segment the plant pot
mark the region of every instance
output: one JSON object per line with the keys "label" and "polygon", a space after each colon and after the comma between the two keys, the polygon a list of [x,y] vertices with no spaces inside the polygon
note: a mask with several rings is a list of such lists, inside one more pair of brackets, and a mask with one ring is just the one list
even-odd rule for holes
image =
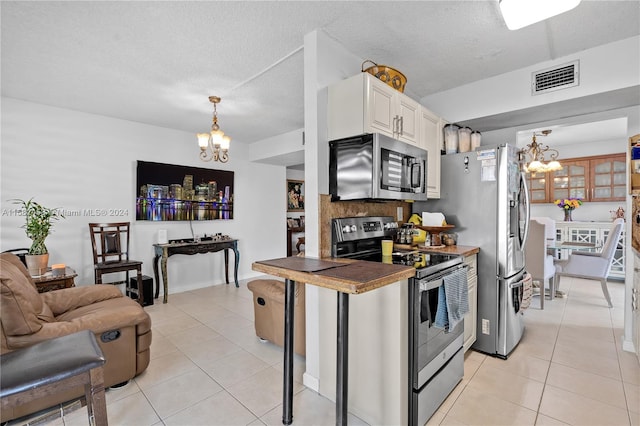
{"label": "plant pot", "polygon": [[28,272],[33,276],[38,276],[43,275],[46,271],[48,266],[49,254],[35,255],[27,255],[25,256]]}

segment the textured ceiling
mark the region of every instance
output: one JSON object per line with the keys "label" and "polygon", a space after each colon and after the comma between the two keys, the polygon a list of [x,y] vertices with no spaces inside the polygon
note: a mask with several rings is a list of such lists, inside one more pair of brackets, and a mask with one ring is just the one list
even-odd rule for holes
{"label": "textured ceiling", "polygon": [[243,1],[81,2],[1,1],[1,83],[4,96],[192,132],[208,130],[212,110],[207,98],[212,94],[224,98],[218,109],[221,127],[238,142],[248,143],[303,127],[303,36],[320,28],[356,55],[401,69],[408,79],[406,93],[417,99],[440,91],[640,34],[639,1],[584,1],[572,11],[518,31],[508,31],[499,13],[497,0],[487,1],[415,1],[405,2]]}

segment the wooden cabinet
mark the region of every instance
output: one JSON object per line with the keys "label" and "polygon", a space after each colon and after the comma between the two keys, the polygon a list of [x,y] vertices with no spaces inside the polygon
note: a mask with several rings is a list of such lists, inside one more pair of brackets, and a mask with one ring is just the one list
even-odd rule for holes
{"label": "wooden cabinet", "polygon": [[554,202],[550,198],[548,187],[548,178],[547,173],[536,172],[526,173],[527,185],[529,189],[530,199],[530,203],[547,203]]}
{"label": "wooden cabinet", "polygon": [[587,202],[610,201],[624,201],[626,197],[626,161],[624,153],[617,154],[561,160],[562,170],[544,173],[527,173],[527,178],[531,203],[553,203],[555,199],[570,198],[580,198]]}
{"label": "wooden cabinet", "polygon": [[421,107],[419,103],[389,86],[378,79],[367,73],[361,73],[341,81],[329,87],[328,100],[328,136],[329,140],[337,139],[367,133],[381,133],[414,145],[418,146],[420,137],[420,121]]}
{"label": "wooden cabinet", "polygon": [[568,160],[562,162],[563,169],[551,173],[552,178],[551,180],[550,203],[557,199],[566,198],[580,198],[587,201],[589,190],[588,191],[590,166],[588,160]]}
{"label": "wooden cabinet", "polygon": [[626,161],[625,154],[618,154],[604,158],[599,158],[590,161],[591,190],[590,201],[622,201],[626,199]]}
{"label": "wooden cabinet", "polygon": [[421,112],[420,147],[428,151],[427,178],[427,195],[429,199],[440,199],[441,156],[441,150],[443,135],[443,120],[422,106]]}
{"label": "wooden cabinet", "polygon": [[465,256],[464,261],[469,267],[467,271],[469,312],[464,317],[463,347],[465,352],[466,352],[476,340],[477,326],[477,254],[472,254],[474,255]]}
{"label": "wooden cabinet", "polygon": [[[577,242],[586,243],[603,244],[612,226],[612,222],[556,222],[557,241],[562,242]],[[609,276],[611,278],[625,279],[626,262],[625,247],[626,236],[624,228],[616,248]],[[571,250],[560,250],[559,253],[562,259],[566,259],[570,254]],[[598,248],[596,251],[602,250]]]}

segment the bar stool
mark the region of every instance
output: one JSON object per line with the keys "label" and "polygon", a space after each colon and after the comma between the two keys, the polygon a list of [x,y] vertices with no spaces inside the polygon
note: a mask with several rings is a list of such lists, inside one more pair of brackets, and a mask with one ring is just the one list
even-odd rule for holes
{"label": "bar stool", "polygon": [[55,392],[60,392],[83,385],[85,389],[85,397],[90,425],[103,426],[108,425],[103,377],[103,367],[105,359],[93,333],[89,329],[76,333],[44,341],[28,347],[4,354],[0,358],[0,401],[2,410],[9,409],[46,396]]}

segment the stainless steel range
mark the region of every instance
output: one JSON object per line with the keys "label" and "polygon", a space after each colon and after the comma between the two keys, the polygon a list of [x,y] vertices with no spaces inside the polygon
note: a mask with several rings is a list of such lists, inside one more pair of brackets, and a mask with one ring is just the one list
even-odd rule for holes
{"label": "stainless steel range", "polygon": [[[383,260],[406,265],[413,265],[416,269],[416,276],[409,280],[408,305],[409,318],[408,325],[408,375],[409,379],[408,418],[410,425],[424,424],[431,416],[463,377],[463,325],[462,321],[450,329],[443,328],[435,321],[443,307],[439,300],[439,293],[446,279],[462,274],[466,283],[466,267],[461,256],[446,254],[432,254],[409,250],[401,251],[395,250],[391,259]],[[355,217],[332,219],[332,256],[372,261],[383,261],[381,243],[382,239],[393,239],[398,229],[397,222],[390,216],[376,217]]]}

